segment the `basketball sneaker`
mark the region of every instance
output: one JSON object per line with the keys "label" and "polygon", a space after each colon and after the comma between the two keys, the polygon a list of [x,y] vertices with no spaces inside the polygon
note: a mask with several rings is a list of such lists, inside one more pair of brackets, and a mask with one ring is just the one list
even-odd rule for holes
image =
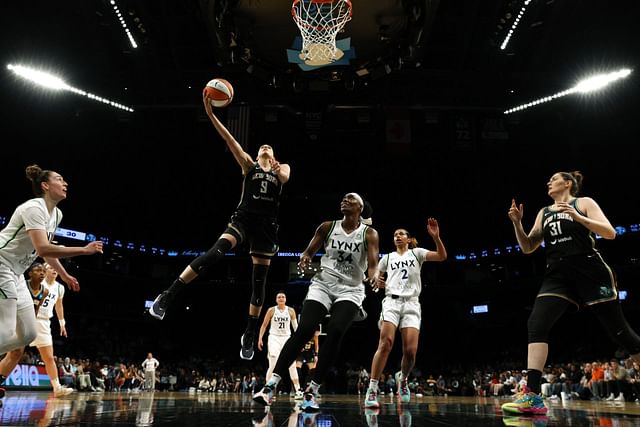
{"label": "basketball sneaker", "polygon": [[502,409],[504,413],[524,414],[543,415],[547,413],[548,409],[545,405],[541,396],[532,392],[526,392],[516,398],[513,402],[509,402],[502,405]]}
{"label": "basketball sneaker", "polygon": [[403,409],[401,413],[399,415],[399,419],[400,427],[411,427],[412,423],[412,415],[410,411],[406,409]]}
{"label": "basketball sneaker", "polygon": [[370,388],[369,388],[366,393],[366,397],[364,403],[365,408],[379,408],[379,403],[377,399],[377,395],[378,393],[377,391]]}
{"label": "basketball sneaker", "polygon": [[300,407],[300,409],[305,412],[314,412],[319,410],[320,409],[315,399],[314,394],[310,392],[309,392],[304,393],[302,404],[301,402]]}
{"label": "basketball sneaker", "polygon": [[265,406],[271,406],[273,402],[273,389],[270,385],[265,385],[262,390],[258,392],[253,395],[253,400],[256,402],[261,404]]}
{"label": "basketball sneaker", "polygon": [[304,396],[303,390],[299,389],[295,392],[294,399],[295,400],[303,400]]}
{"label": "basketball sneaker", "polygon": [[6,392],[4,388],[2,387],[0,387],[0,399],[4,397]]}
{"label": "basketball sneaker", "polygon": [[253,418],[252,422],[253,426],[258,427],[272,427],[274,426],[274,422],[273,415],[268,406],[265,406],[265,411],[263,416],[258,416],[254,418]]}
{"label": "basketball sneaker", "polygon": [[63,386],[61,386],[54,390],[54,396],[57,397],[61,397],[66,396],[74,392],[75,392],[75,390],[71,388]]}
{"label": "basketball sneaker", "polygon": [[254,353],[253,343],[254,339],[254,334],[246,332],[241,336],[241,344],[240,357],[245,360],[252,360]]}
{"label": "basketball sneaker", "polygon": [[533,416],[507,416],[503,417],[503,424],[507,426],[518,427],[547,427],[549,420],[548,416],[535,415]]}
{"label": "basketball sneaker", "polygon": [[406,378],[402,381],[400,381],[401,372],[400,371],[395,374],[395,378],[398,389],[398,395],[400,398],[402,403],[406,403],[410,402],[410,390],[408,386],[408,382]]}
{"label": "basketball sneaker", "polygon": [[166,290],[157,296],[152,305],[149,309],[149,314],[155,318],[161,320],[165,317],[166,311],[168,307],[173,299],[173,294]]}
{"label": "basketball sneaker", "polygon": [[365,417],[367,424],[368,427],[378,427],[378,417],[380,410],[377,408],[368,408],[366,409],[365,410]]}
{"label": "basketball sneaker", "polygon": [[316,426],[316,418],[319,414],[316,412],[312,413],[302,412],[299,416],[299,420],[302,424],[300,425],[307,426]]}

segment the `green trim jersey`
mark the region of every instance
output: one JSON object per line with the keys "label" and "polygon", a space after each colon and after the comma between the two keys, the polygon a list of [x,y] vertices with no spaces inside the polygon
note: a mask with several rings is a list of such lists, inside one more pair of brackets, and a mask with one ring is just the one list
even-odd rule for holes
{"label": "green trim jersey", "polygon": [[38,197],[27,201],[17,207],[5,228],[0,231],[0,262],[8,267],[16,274],[23,274],[37,258],[37,254],[28,233],[29,230],[46,230],[50,242],[53,238],[57,227],[62,219],[62,212],[56,206],[50,216],[43,198]]}
{"label": "green trim jersey", "polygon": [[378,267],[381,272],[386,272],[385,291],[385,295],[396,295],[402,297],[408,297],[419,296],[422,288],[421,277],[421,267],[427,256],[428,250],[423,248],[408,249],[402,256],[395,251],[384,255],[380,261]]}
{"label": "green trim jersey", "polygon": [[282,192],[283,186],[276,173],[272,171],[264,171],[256,161],[244,177],[241,198],[240,202],[237,208],[238,211],[247,212],[273,218],[276,218],[278,214],[280,198]]}
{"label": "green trim jersey", "polygon": [[275,336],[284,336],[289,337],[291,334],[291,321],[290,308],[286,305],[282,311],[277,307],[279,306],[274,306],[274,312],[271,320],[269,334]]}
{"label": "green trim jersey", "polygon": [[[547,260],[553,262],[565,257],[569,256],[595,253],[595,241],[593,233],[583,225],[575,221],[569,214],[553,210],[551,207],[545,207],[543,211],[542,226]],[[583,215],[585,214],[578,209],[577,204],[578,198],[571,200],[570,204],[576,211]]]}
{"label": "green trim jersey", "polygon": [[46,281],[42,281],[42,286],[47,288],[48,293],[38,311],[37,316],[38,319],[47,320],[51,319],[53,317],[53,313],[56,302],[64,297],[65,290],[63,285],[56,281],[52,284],[48,284]]}
{"label": "green trim jersey", "polygon": [[347,234],[342,227],[342,221],[333,221],[331,227],[324,243],[325,253],[321,259],[322,277],[326,280],[328,275],[338,279],[339,283],[352,286],[361,285],[364,279],[367,266],[367,247],[366,234],[369,227],[362,223],[352,232]]}

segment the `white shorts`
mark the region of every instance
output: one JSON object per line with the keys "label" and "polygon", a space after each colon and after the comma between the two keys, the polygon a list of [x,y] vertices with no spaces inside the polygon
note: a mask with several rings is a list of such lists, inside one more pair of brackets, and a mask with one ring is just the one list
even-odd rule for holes
{"label": "white shorts", "polygon": [[364,285],[360,284],[354,285],[346,285],[333,282],[332,283],[315,280],[315,277],[312,281],[305,299],[317,301],[323,304],[329,312],[334,303],[341,301],[352,301],[357,307],[361,307],[365,297]]}
{"label": "white shorts", "polygon": [[418,297],[401,297],[394,299],[389,295],[384,298],[382,302],[382,308],[380,318],[378,325],[381,328],[384,321],[392,323],[399,329],[408,328],[414,328],[420,330],[421,320],[421,306]]}
{"label": "white shorts", "polygon": [[17,299],[17,309],[19,310],[29,306],[33,307],[33,302],[25,279],[23,274],[15,274],[11,269],[0,263],[0,298],[5,299]]}
{"label": "white shorts", "polygon": [[51,327],[51,323],[49,319],[44,319],[36,318],[36,326],[37,334],[35,340],[29,346],[36,347],[44,347],[53,345]]}
{"label": "white shorts", "polygon": [[277,359],[284,345],[290,337],[289,335],[272,335],[270,334],[268,338],[268,357]]}

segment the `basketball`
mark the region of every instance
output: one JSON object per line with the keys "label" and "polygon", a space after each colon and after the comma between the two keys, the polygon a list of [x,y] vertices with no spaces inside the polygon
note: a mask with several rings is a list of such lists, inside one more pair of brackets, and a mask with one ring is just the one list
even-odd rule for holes
{"label": "basketball", "polygon": [[204,96],[208,99],[213,107],[219,107],[217,108],[225,107],[230,104],[233,98],[234,92],[232,85],[227,80],[220,78],[214,78],[208,82],[203,91]]}

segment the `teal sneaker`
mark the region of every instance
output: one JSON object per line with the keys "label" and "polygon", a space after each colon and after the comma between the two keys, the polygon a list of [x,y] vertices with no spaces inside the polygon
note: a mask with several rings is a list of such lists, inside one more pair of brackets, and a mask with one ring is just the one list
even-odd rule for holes
{"label": "teal sneaker", "polygon": [[300,405],[300,409],[305,412],[315,412],[319,410],[319,406],[316,401],[313,393],[307,392],[304,395],[303,400]]}
{"label": "teal sneaker", "polygon": [[379,408],[379,403],[377,399],[378,392],[377,391],[370,388],[369,388],[366,393],[366,397],[364,403],[365,408]]}
{"label": "teal sneaker", "polygon": [[367,427],[378,427],[378,416],[380,412],[381,411],[377,408],[369,408],[365,409],[365,418],[367,423]]}
{"label": "teal sneaker", "polygon": [[400,427],[411,427],[412,423],[412,415],[411,413],[408,409],[404,408],[403,409],[399,414],[399,417]]}
{"label": "teal sneaker", "polygon": [[400,371],[395,374],[395,378],[398,388],[398,395],[400,398],[402,403],[409,403],[410,401],[410,391],[408,386],[408,382],[406,377],[404,381],[400,381],[401,372]]}

